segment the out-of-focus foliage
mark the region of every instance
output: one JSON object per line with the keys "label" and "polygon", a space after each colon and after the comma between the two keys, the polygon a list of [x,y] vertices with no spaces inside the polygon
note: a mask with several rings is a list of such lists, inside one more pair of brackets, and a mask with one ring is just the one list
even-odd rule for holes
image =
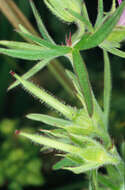
{"label": "out-of-focus foliage", "polygon": [[[14,133],[17,127],[18,127],[19,121],[17,120],[13,120],[5,119],[0,122],[0,136],[1,140],[0,157],[0,189],[2,189],[8,185],[8,189],[13,190],[19,190],[23,189],[24,186],[32,185],[33,186],[38,186],[43,184],[44,182],[43,175],[42,177],[41,170],[42,164],[40,158],[38,158],[38,152],[37,147],[33,149],[31,148],[32,144],[30,144],[23,139],[18,139],[15,133]],[[25,130],[32,131],[34,130],[32,130],[25,126]]]}

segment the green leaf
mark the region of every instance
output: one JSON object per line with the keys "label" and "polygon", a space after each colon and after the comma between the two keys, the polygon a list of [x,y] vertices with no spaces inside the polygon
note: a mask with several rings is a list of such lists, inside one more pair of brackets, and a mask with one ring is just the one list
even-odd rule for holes
{"label": "green leaf", "polygon": [[116,9],[116,0],[112,0],[112,3],[111,12],[114,12]]}
{"label": "green leaf", "polygon": [[113,14],[106,22],[102,24],[100,28],[93,34],[89,37],[87,39],[83,37],[75,46],[76,49],[83,50],[92,48],[97,46],[105,40],[112,31],[115,26],[117,23],[123,11],[125,6],[125,2],[123,2],[117,9]]}
{"label": "green leaf", "polygon": [[81,135],[83,134],[79,135],[75,134],[70,134],[70,136],[69,136],[73,142],[74,143],[78,145],[83,148],[88,147],[96,146],[101,147],[100,143],[95,140],[94,141],[91,137],[85,136]]}
{"label": "green leaf", "polygon": [[[45,67],[49,62],[50,60],[56,58],[54,57],[50,58],[52,59],[45,59],[39,62],[34,66],[32,68],[27,71],[29,72],[27,72],[23,75],[21,77],[26,80],[27,79],[28,79],[34,75],[39,71]],[[14,88],[15,87],[21,83],[17,80],[9,86],[8,90],[10,90]]]}
{"label": "green leaf", "polygon": [[41,50],[43,49],[39,50],[22,50],[8,49],[0,48],[0,53],[16,58],[24,59],[29,60],[34,60],[49,59],[53,57],[63,56],[64,55],[68,53],[69,53],[70,50],[64,47],[65,48],[59,49],[61,48],[57,49],[45,49]]}
{"label": "green leaf", "polygon": [[125,52],[120,50],[116,48],[111,48],[103,44],[101,44],[100,47],[105,50],[111,53],[120,57],[125,58]]}
{"label": "green leaf", "polygon": [[102,165],[107,164],[117,165],[119,163],[119,159],[118,157],[107,152],[103,147],[104,146],[99,145],[101,146],[95,146],[91,147],[91,145],[89,148],[89,146],[83,149],[83,156],[85,161],[88,162]]}
{"label": "green leaf", "polygon": [[[94,96],[93,92],[92,94],[93,98],[93,111],[92,122],[93,124],[88,123],[90,124],[88,125],[87,123],[85,124],[85,118],[86,118],[88,117],[86,116],[83,118],[83,124],[84,128],[83,126],[84,131],[79,129],[78,125],[77,128],[77,133],[76,133],[77,135],[79,131],[79,135],[81,133],[85,135],[86,133],[86,135],[92,133],[91,128],[92,127],[89,127],[90,126],[94,125],[96,129],[96,126],[98,130],[98,125],[100,126],[100,130],[102,130],[105,128],[104,114],[103,114],[102,110]],[[75,74],[70,71],[66,70],[68,71],[66,71],[69,77],[73,82],[75,88],[77,92],[75,92],[77,96],[80,100],[83,105],[85,107],[85,104],[84,98],[81,92],[81,90],[77,79],[75,75]],[[103,130],[103,132],[103,136],[101,132],[101,135],[97,134],[103,139],[104,134],[105,134]],[[105,138],[104,136],[104,140],[107,144],[108,141],[109,143],[110,137],[109,140],[105,139]],[[86,112],[85,108],[84,109],[85,113]],[[84,126],[89,126],[87,127],[89,128],[87,128]],[[70,129],[74,130],[71,128],[70,128]],[[83,117],[83,113],[82,116]]]}
{"label": "green leaf", "polygon": [[108,165],[106,169],[107,171],[107,175],[110,179],[110,182],[111,180],[113,184],[113,180],[115,185],[117,181],[118,182],[122,184],[124,180],[124,175],[123,177],[121,172],[120,174],[120,170],[116,167],[112,166],[114,165],[109,165],[109,167]]}
{"label": "green leaf", "polygon": [[[102,126],[104,126],[103,122],[104,120],[103,113],[100,106],[99,105],[96,99],[95,98],[93,93],[92,92],[93,97],[94,109],[93,117],[94,119],[96,113],[96,118],[100,124],[100,126],[104,127]],[[76,76],[75,75],[75,74],[68,70],[66,70],[66,74],[67,73],[69,77],[72,81],[77,92],[75,92],[79,94],[77,95],[79,99],[79,95],[81,98],[80,99],[83,104],[84,105],[85,105],[84,98],[81,92],[81,90]]]}
{"label": "green leaf", "polygon": [[66,154],[66,157],[79,165],[81,165],[85,163],[84,158],[78,155],[72,154]]}
{"label": "green leaf", "polygon": [[108,55],[106,51],[104,51],[104,115],[106,126],[107,128],[108,126],[109,114],[110,106],[111,90],[111,85],[112,87],[111,82],[111,76],[110,63]]}
{"label": "green leaf", "polygon": [[20,50],[25,50],[23,49],[28,50],[39,50],[39,51],[43,50],[43,47],[41,47],[37,45],[32,44],[24,42],[20,42],[10,41],[1,40],[3,41],[0,41],[0,45],[2,45],[13,49]]}
{"label": "green leaf", "polygon": [[[16,58],[24,59],[29,60],[38,60],[42,59],[41,55],[42,49],[41,51],[39,50],[40,51],[36,50],[38,51],[34,50],[22,50],[8,49],[0,48],[0,53],[10,56]],[[45,49],[44,52],[46,52]]]}
{"label": "green leaf", "polygon": [[50,135],[50,137],[54,137],[53,136],[64,140],[64,141],[68,140],[69,142],[69,137],[67,136],[67,132],[63,129],[61,129],[57,128],[59,129],[48,130],[40,129],[40,132],[44,133],[48,135]]}
{"label": "green leaf", "polygon": [[65,167],[70,167],[71,165],[71,167],[79,165],[75,162],[74,162],[71,160],[67,158],[63,158],[65,159],[62,159],[56,163],[53,167],[54,170],[63,169]]}
{"label": "green leaf", "polygon": [[71,171],[76,174],[78,174],[86,172],[90,170],[92,170],[97,168],[101,165],[100,164],[94,163],[84,163],[86,164],[76,167],[66,167],[62,168],[70,171]]}
{"label": "green leaf", "polygon": [[[76,93],[77,96],[77,92],[79,96],[83,97],[80,86],[79,85],[77,78],[75,75],[75,74],[68,70],[66,70],[66,72],[69,77],[73,83],[74,86],[76,90],[74,93]],[[83,99],[83,101],[84,101],[84,100]],[[85,106],[85,103],[84,104]]]}
{"label": "green leaf", "polygon": [[[105,14],[100,21],[97,26],[95,24],[94,28],[96,32],[108,19],[112,16],[112,15],[115,10],[112,12],[107,12],[106,14],[104,13]],[[109,36],[109,35],[108,34],[108,36]]]}
{"label": "green leaf", "polygon": [[103,14],[103,0],[98,0],[98,13],[96,21],[94,28],[95,26],[95,28],[99,26],[98,25],[102,22]]}
{"label": "green leaf", "polygon": [[69,53],[71,49],[71,47],[66,46],[62,46],[56,45],[41,38],[33,35],[31,34],[20,32],[18,32],[19,34],[25,38],[26,38],[39,45],[43,47],[49,48],[50,49],[54,49],[59,51],[60,49],[60,51],[67,50]]}
{"label": "green leaf", "polygon": [[104,115],[102,110],[94,95],[92,92],[93,98],[94,108],[93,121],[95,116],[96,120],[97,123],[97,120],[99,124],[103,129],[104,125]]}
{"label": "green leaf", "polygon": [[30,4],[34,15],[36,20],[37,24],[38,27],[40,32],[44,39],[50,42],[54,43],[54,42],[46,29],[41,18],[40,17],[40,16],[35,6],[35,5],[32,0],[30,0]]}
{"label": "green leaf", "polygon": [[73,64],[75,72],[78,78],[79,84],[81,88],[82,94],[83,94],[87,109],[90,116],[92,116],[93,112],[93,103],[92,98],[91,89],[89,81],[89,79],[87,71],[85,64],[82,59],[80,54],[78,50],[73,50],[72,54],[73,58]]}
{"label": "green leaf", "polygon": [[36,143],[47,146],[51,148],[53,148],[57,150],[63,151],[65,152],[74,154],[79,155],[81,152],[83,150],[78,147],[68,144],[52,139],[45,137],[44,137],[40,135],[32,134],[30,134],[23,132],[18,133],[22,136],[27,138],[31,140]]}
{"label": "green leaf", "polygon": [[91,126],[89,126],[89,127],[83,124],[83,126],[78,125],[80,124],[74,123],[75,124],[68,127],[64,129],[67,130],[68,133],[71,134],[84,135],[84,136],[87,135],[91,135],[94,131],[93,127]]}
{"label": "green leaf", "polygon": [[52,48],[56,46],[57,45],[52,44],[52,43],[45,40],[37,36],[32,35],[31,33],[26,33],[28,32],[24,33],[19,31],[17,31],[22,37],[26,38],[40,46],[48,48]]}
{"label": "green leaf", "polygon": [[58,127],[62,126],[60,127],[67,127],[71,125],[72,123],[71,122],[67,120],[61,119],[54,117],[42,114],[28,114],[26,117],[33,120],[42,122],[52,126]]}
{"label": "green leaf", "polygon": [[65,105],[55,98],[46,92],[45,91],[44,89],[40,88],[39,88],[35,85],[32,83],[28,81],[23,79],[16,74],[14,73],[12,73],[15,78],[19,80],[19,81],[23,86],[25,89],[29,91],[29,93],[30,93],[37,98],[46,103],[50,106],[54,108],[56,110],[60,112],[58,113],[62,113],[66,118],[70,119],[74,118],[75,114],[76,116],[76,111],[71,107]]}
{"label": "green leaf", "polygon": [[[84,119],[83,117],[83,122],[81,127],[78,123],[77,123],[74,121],[70,121],[62,119],[56,118],[54,117],[41,114],[30,114],[26,116],[30,119],[31,119],[45,123],[52,126],[56,126],[54,127],[65,129],[70,135],[71,140],[72,139],[73,134],[84,135],[86,135],[92,133],[92,129],[94,129],[90,126],[92,125],[88,126],[88,124],[85,120],[86,118]],[[83,137],[84,138],[80,141],[87,141],[87,139]],[[78,137],[79,136],[75,137],[78,138]]]}
{"label": "green leaf", "polygon": [[120,44],[119,42],[121,42],[125,40],[125,27],[120,27],[122,28],[116,27],[111,33],[108,37],[107,40],[108,42],[112,42]]}
{"label": "green leaf", "polygon": [[88,22],[89,23],[91,23],[89,17],[88,12],[86,6],[85,1],[83,1],[82,9],[82,13],[85,18]]}

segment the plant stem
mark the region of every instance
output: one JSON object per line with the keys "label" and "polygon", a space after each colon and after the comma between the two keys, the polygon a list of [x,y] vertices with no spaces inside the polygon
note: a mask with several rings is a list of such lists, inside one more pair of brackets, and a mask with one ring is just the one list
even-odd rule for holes
{"label": "plant stem", "polygon": [[97,170],[93,170],[92,173],[92,187],[93,189],[91,190],[99,190],[98,183],[97,174],[98,176],[98,171]]}
{"label": "plant stem", "polygon": [[26,17],[24,15],[17,6],[12,0],[11,1],[9,0],[3,1],[5,0],[0,0],[0,9],[10,22],[14,27],[15,29],[19,29],[19,24],[21,24],[31,32],[32,32],[32,34],[38,35],[38,34],[33,27]]}

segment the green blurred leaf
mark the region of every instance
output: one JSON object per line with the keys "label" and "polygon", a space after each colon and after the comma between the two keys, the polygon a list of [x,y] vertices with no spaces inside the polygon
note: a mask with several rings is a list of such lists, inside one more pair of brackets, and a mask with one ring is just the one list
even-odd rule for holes
{"label": "green blurred leaf", "polygon": [[98,174],[100,175],[98,175],[98,179],[100,183],[101,184],[102,184],[107,188],[111,188],[111,190],[118,190],[118,187],[116,187],[116,184],[113,184],[108,176]]}
{"label": "green blurred leaf", "polygon": [[13,182],[8,185],[8,190],[22,190],[22,189],[21,185],[17,182]]}
{"label": "green blurred leaf", "polygon": [[125,160],[125,140],[123,143],[122,141],[121,148],[121,152],[124,162]]}
{"label": "green blurred leaf", "polygon": [[[1,140],[1,144],[0,165],[0,189],[4,189],[6,181],[10,182],[6,185],[7,189],[15,190],[20,189],[24,189],[25,187],[23,186],[32,185],[41,185],[44,183],[44,179],[42,175],[41,170],[42,163],[40,159],[38,157],[38,150],[37,148],[33,150],[32,149],[32,145],[28,143],[27,144],[24,138],[22,138],[18,139],[18,144],[17,142],[17,138],[15,138],[14,131],[19,127],[19,120],[14,120],[4,119],[0,124],[0,136],[2,136]],[[29,127],[28,131],[32,132],[34,131],[30,128]],[[26,131],[26,126],[21,126],[21,128],[25,128]]]}

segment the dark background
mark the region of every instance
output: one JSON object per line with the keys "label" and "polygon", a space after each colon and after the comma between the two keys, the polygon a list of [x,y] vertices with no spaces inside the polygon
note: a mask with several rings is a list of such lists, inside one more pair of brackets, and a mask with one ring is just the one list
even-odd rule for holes
{"label": "dark background", "polygon": [[[40,146],[32,144],[26,140],[23,144],[19,143],[19,139],[15,138],[14,133],[15,129],[23,129],[27,128],[35,132],[41,127],[41,124],[36,122],[31,121],[25,118],[25,115],[32,112],[37,113],[45,113],[50,114],[52,111],[43,104],[36,100],[19,87],[16,88],[9,92],[7,92],[8,86],[12,83],[13,79],[10,75],[8,71],[13,70],[20,74],[23,74],[36,63],[29,61],[22,61],[2,55],[0,55],[0,131],[0,142],[1,146],[0,165],[4,166],[4,162],[15,148],[20,147],[29,153],[33,150],[31,156],[28,161],[33,158],[38,159],[42,164],[39,169],[41,173],[41,179],[44,179],[44,184],[37,184],[35,185],[31,183],[23,184],[17,180],[15,174],[11,176],[5,171],[0,170],[0,178],[3,177],[3,181],[0,179],[0,184],[2,189],[27,189],[60,190],[70,190],[77,189],[79,190],[86,186],[86,177],[83,175],[75,175],[66,171],[52,171],[52,165],[57,161],[55,156],[56,152],[42,153],[39,152]],[[111,135],[119,149],[120,145],[124,138],[125,124],[125,60],[116,56],[110,55],[112,75],[112,81],[113,85],[112,90],[111,104],[110,121],[109,130]],[[93,88],[96,96],[101,106],[103,102],[103,57],[102,52],[99,48],[95,48],[88,51],[82,52],[87,66]],[[34,1],[47,28],[52,37],[58,44],[65,43],[65,37],[71,30],[72,34],[76,28],[74,24],[70,25],[63,23],[54,16],[51,13],[46,7],[42,0],[34,0]],[[68,103],[75,104],[67,93],[61,86],[49,70],[46,68],[34,77],[35,82],[49,91],[57,97],[64,100]],[[0,11],[0,40],[22,40],[14,30],[12,26],[2,13]],[[37,31],[36,23],[31,10],[28,0],[15,0],[14,2],[17,4],[25,15],[30,21]],[[87,0],[86,2],[91,21],[94,24],[97,12],[97,0],[95,1]],[[63,64],[65,68],[72,69],[68,61],[64,58],[60,58],[61,64]],[[109,10],[112,0],[107,1],[105,0],[104,2],[105,8],[105,12]],[[12,123],[12,129],[10,134],[1,131]],[[4,149],[3,143],[8,142],[9,149]],[[18,162],[24,162],[21,157]],[[18,186],[12,186],[13,183],[18,184]],[[25,163],[22,167],[25,171]],[[121,47],[124,49],[124,42]],[[15,145],[10,146],[11,142]],[[27,176],[30,174],[27,170]],[[5,121],[9,121],[7,125]],[[11,166],[8,166],[7,170]]]}

